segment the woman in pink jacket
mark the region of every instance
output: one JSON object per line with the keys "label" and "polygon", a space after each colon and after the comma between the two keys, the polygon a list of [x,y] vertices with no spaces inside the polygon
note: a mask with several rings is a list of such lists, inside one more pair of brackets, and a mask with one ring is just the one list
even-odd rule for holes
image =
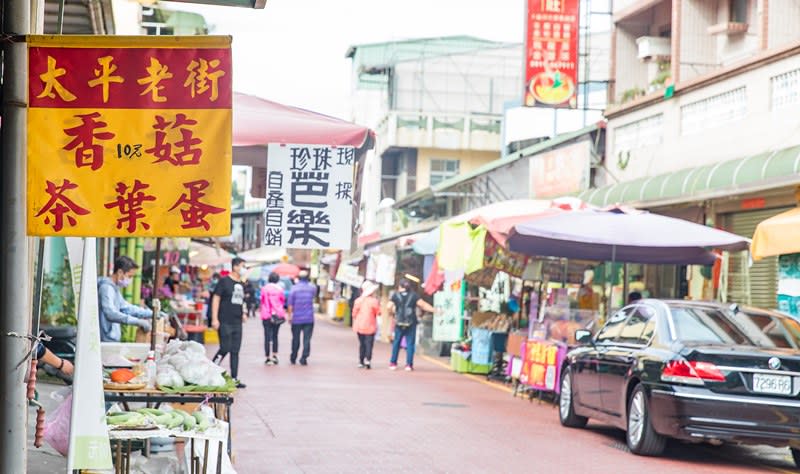
{"label": "woman in pink jacket", "polygon": [[286,320],[285,299],[285,292],[283,287],[279,284],[280,276],[273,272],[268,276],[268,284],[261,289],[261,303],[260,308],[262,324],[264,328],[266,365],[278,365],[278,337],[280,326]]}
{"label": "woman in pink jacket", "polygon": [[380,313],[380,303],[374,295],[379,286],[371,281],[366,281],[362,286],[362,293],[360,297],[355,300],[352,313],[353,317],[353,330],[357,333],[359,341],[359,368],[363,368],[370,369],[375,336],[377,329],[377,318]]}

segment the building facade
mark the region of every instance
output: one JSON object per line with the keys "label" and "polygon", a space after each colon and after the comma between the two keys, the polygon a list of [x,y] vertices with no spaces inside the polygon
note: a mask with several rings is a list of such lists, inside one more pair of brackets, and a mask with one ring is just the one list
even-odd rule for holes
{"label": "building facade", "polygon": [[505,103],[517,97],[521,80],[521,45],[494,42],[466,36],[458,36],[352,46],[346,56],[352,60],[353,108],[352,121],[370,126],[376,131],[376,150],[367,158],[362,203],[362,233],[390,233],[403,226],[402,219],[397,219],[391,204],[421,189],[475,169],[501,157],[501,120]]}
{"label": "building facade", "polygon": [[[585,200],[598,205],[625,203],[716,226],[751,238],[756,224],[796,204],[794,189],[800,182],[800,119],[795,112],[800,100],[800,3],[790,0],[629,0],[614,2],[611,72],[609,95],[606,160],[594,169],[596,188],[581,194]],[[776,307],[777,259],[772,257],[749,267],[745,256],[732,255],[727,270],[728,276],[715,294],[696,286],[693,297],[715,297],[767,307]],[[700,279],[690,274],[687,282],[679,269],[675,277],[663,276],[661,284],[676,287],[676,296],[686,296],[678,289]]]}

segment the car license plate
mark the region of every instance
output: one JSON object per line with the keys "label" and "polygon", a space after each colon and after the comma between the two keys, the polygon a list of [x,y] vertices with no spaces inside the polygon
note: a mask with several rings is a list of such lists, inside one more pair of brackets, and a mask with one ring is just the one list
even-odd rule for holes
{"label": "car license plate", "polygon": [[759,393],[785,395],[791,395],[792,391],[792,380],[790,376],[759,374],[753,374],[753,391]]}

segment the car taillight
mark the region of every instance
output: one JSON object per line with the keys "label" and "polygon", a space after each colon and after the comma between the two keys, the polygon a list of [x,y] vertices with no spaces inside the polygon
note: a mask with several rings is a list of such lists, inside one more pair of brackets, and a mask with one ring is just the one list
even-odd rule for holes
{"label": "car taillight", "polygon": [[713,381],[717,382],[726,380],[725,376],[713,363],[681,360],[672,360],[666,364],[662,372],[661,379],[664,381],[689,384],[694,385],[703,385],[705,381]]}

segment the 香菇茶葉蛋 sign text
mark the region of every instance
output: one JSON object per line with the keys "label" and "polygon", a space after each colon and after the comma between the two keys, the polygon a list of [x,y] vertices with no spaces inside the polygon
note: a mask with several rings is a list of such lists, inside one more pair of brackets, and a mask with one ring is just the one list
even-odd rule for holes
{"label": "\u9999\u83c7\u8336\u8449\u86cb sign text", "polygon": [[29,39],[28,182],[28,234],[33,235],[91,236],[221,236],[230,234],[232,99],[230,37],[44,37],[34,36]]}

